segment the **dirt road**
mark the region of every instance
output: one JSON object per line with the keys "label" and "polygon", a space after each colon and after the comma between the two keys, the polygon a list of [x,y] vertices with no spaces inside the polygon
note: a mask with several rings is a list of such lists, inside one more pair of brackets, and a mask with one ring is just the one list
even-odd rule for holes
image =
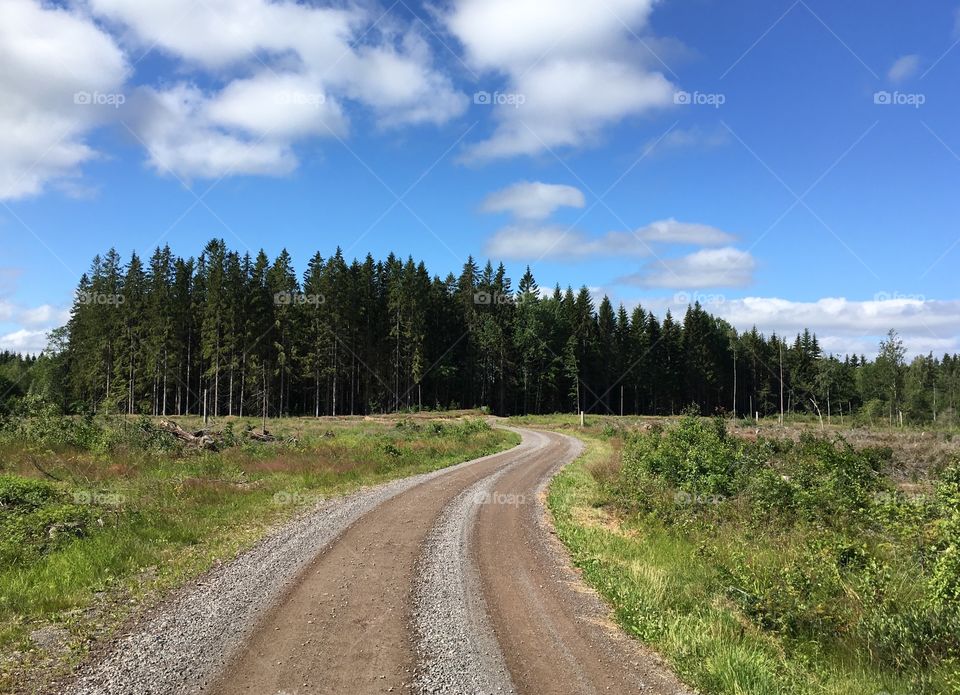
{"label": "dirt road", "polygon": [[[320,548],[279,589],[243,592],[246,603],[237,603],[235,620],[219,620],[225,649],[231,657],[209,660],[218,636],[209,634],[196,650],[181,649],[175,667],[186,676],[169,678],[162,659],[153,658],[153,673],[110,673],[87,677],[86,683],[104,685],[98,692],[211,692],[219,694],[287,695],[406,692],[465,693],[687,693],[657,660],[610,625],[607,610],[579,581],[559,543],[551,535],[541,496],[552,473],[579,454],[581,443],[564,435],[519,429],[524,441],[512,450],[407,482],[337,518],[343,528],[328,532]],[[309,524],[328,525],[330,514],[319,510]],[[242,607],[259,601],[268,608],[250,612]],[[149,644],[170,627],[153,627]],[[135,660],[125,659],[129,670],[137,670]],[[246,564],[256,577],[256,562]]]}

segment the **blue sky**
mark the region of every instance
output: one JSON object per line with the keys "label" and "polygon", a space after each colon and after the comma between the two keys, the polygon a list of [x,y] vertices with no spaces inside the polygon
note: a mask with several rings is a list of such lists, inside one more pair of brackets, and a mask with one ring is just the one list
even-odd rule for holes
{"label": "blue sky", "polygon": [[467,256],[504,262],[516,280],[529,262],[541,286],[586,285],[632,307],[638,301],[660,313],[697,298],[744,330],[755,322],[764,332],[814,328],[830,350],[869,352],[889,326],[899,329],[913,352],[960,350],[960,305],[954,271],[960,258],[960,131],[957,77],[960,66],[960,3],[695,0],[605,0],[601,2],[500,0],[338,5],[247,0],[91,0],[42,6],[34,0],[7,0],[0,9],[0,278],[0,347],[39,350],[46,330],[62,321],[77,280],[94,255],[114,245],[125,257],[168,242],[179,255],[194,255],[214,235],[240,250],[291,251],[300,270],[314,251],[413,255],[441,276],[460,268]]}

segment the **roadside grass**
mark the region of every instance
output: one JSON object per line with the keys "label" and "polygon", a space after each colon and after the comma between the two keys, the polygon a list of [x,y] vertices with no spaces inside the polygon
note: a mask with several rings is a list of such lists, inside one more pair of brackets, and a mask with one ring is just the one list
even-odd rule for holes
{"label": "roadside grass", "polygon": [[[910,644],[924,628],[921,613],[926,585],[906,555],[919,539],[890,533],[878,541],[876,569],[887,593],[868,598],[888,604],[876,613],[887,622],[873,628],[889,641],[864,648],[851,627],[851,617],[862,612],[863,588],[848,586],[849,596],[833,595],[814,586],[804,597],[814,599],[814,605],[779,605],[764,618],[745,609],[756,598],[802,595],[804,573],[815,575],[818,567],[794,563],[821,536],[800,525],[750,524],[729,500],[719,504],[678,505],[673,496],[680,494],[686,503],[689,493],[661,482],[642,488],[660,501],[647,505],[624,497],[623,433],[608,419],[596,419],[582,430],[567,418],[549,417],[541,426],[569,430],[588,444],[584,455],[559,473],[549,488],[548,501],[559,536],[586,580],[605,598],[622,628],[663,655],[681,678],[702,692],[733,695],[795,693],[890,695],[958,692],[956,663],[949,658],[920,666],[907,655]],[[791,631],[770,622],[770,616],[808,617],[816,618]],[[847,576],[828,578],[834,565],[825,558],[822,567],[825,587],[844,586]],[[903,636],[903,654],[893,646]],[[536,426],[537,418],[526,418],[525,423]],[[910,514],[909,504],[897,511]],[[624,427],[629,443],[631,427]]]}
{"label": "roadside grass", "polygon": [[[470,418],[432,417],[289,419],[268,422],[268,428],[282,439],[274,444],[239,440],[218,452],[187,451],[161,437],[152,442],[149,425],[117,420],[97,424],[101,429],[134,428],[125,434],[103,433],[119,442],[107,447],[81,447],[30,435],[30,429],[0,431],[0,692],[53,674],[81,657],[93,639],[109,636],[131,612],[252,545],[274,525],[325,498],[346,494],[359,488],[438,469],[509,448],[520,440],[514,433],[493,429],[474,412]],[[222,419],[212,427],[240,432],[259,422]],[[189,430],[197,421],[177,420]]]}

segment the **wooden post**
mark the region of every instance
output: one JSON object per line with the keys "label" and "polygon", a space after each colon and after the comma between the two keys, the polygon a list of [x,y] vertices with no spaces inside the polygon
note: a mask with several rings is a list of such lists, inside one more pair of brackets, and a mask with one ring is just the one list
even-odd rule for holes
{"label": "wooden post", "polygon": [[735,420],[737,416],[737,358],[736,351],[734,348],[733,353],[733,419]]}
{"label": "wooden post", "polygon": [[585,426],[585,413],[581,409],[580,414],[580,426],[583,427]]}
{"label": "wooden post", "polygon": [[781,340],[779,347],[780,377],[780,425],[784,425],[784,408],[783,375],[783,346]]}

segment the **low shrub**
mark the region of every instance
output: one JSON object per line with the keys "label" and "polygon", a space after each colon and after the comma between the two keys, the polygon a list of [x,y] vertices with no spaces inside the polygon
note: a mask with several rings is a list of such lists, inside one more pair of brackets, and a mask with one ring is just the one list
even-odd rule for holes
{"label": "low shrub", "polygon": [[893,455],[888,448],[857,449],[844,439],[804,434],[798,442],[759,439],[753,442],[728,435],[725,423],[688,415],[671,428],[630,434],[625,438],[620,476],[608,486],[610,504],[641,521],[646,518],[694,544],[717,572],[716,592],[737,607],[757,628],[780,636],[796,654],[831,653],[865,663],[880,664],[923,679],[923,674],[960,660],[960,464],[943,471],[935,495],[905,495],[881,474]]}

